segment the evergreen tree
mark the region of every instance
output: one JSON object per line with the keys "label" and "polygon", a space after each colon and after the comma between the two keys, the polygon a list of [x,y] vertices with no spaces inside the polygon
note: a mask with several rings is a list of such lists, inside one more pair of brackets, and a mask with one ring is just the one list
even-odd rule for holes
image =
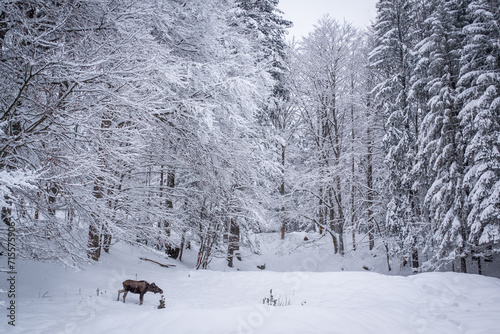
{"label": "evergreen tree", "polygon": [[463,148],[458,116],[460,106],[456,96],[463,37],[462,30],[466,5],[457,1],[434,1],[430,16],[426,21],[426,28],[424,38],[417,46],[419,60],[416,67],[416,74],[421,82],[421,88],[427,96],[428,111],[423,119],[418,140],[419,150],[416,169],[422,171],[420,175],[420,186],[426,190],[424,205],[424,214],[428,215],[432,237],[426,238],[428,255],[436,261],[426,264],[432,266],[451,262],[461,254],[457,249],[464,246],[462,242],[457,248],[457,238],[464,221],[462,211],[464,200],[462,189],[463,171]]}
{"label": "evergreen tree", "polygon": [[460,235],[466,247],[460,248],[463,257],[473,252],[476,258],[489,259],[492,252],[498,252],[500,243],[500,227],[499,223],[500,211],[500,156],[499,149],[500,127],[500,50],[498,42],[500,38],[500,12],[498,1],[480,0],[473,0],[468,7],[468,15],[470,15],[470,23],[464,27],[465,43],[461,60],[460,78],[458,83],[460,91],[459,97],[463,105],[459,115],[464,138],[466,168],[463,182],[467,201],[463,209],[466,215],[466,223],[462,224]]}
{"label": "evergreen tree", "polygon": [[411,171],[417,151],[416,143],[420,121],[419,109],[412,105],[409,98],[411,73],[414,60],[412,54],[418,29],[418,21],[414,15],[416,8],[415,4],[409,0],[381,0],[377,5],[377,17],[374,25],[375,47],[370,56],[372,68],[376,69],[380,72],[381,81],[375,88],[377,105],[387,117],[386,132],[384,142],[387,151],[386,162],[390,171],[389,184],[389,190],[391,194],[391,200],[388,206],[387,221],[388,228],[395,237],[401,254],[407,259],[411,261],[414,268],[419,267],[418,252],[421,242],[420,235],[421,223],[420,225],[421,203],[418,191],[412,187],[413,183]]}

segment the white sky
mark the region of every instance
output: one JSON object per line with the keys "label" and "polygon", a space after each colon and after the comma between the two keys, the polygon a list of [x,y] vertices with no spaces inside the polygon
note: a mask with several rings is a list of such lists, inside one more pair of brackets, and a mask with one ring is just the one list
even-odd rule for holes
{"label": "white sky", "polygon": [[332,17],[341,22],[346,21],[351,23],[358,28],[363,28],[369,25],[375,19],[376,11],[375,5],[378,0],[280,0],[278,8],[284,12],[284,18],[293,22],[294,26],[289,31],[288,39],[295,35],[296,39],[306,35],[314,29],[314,26],[323,15],[327,13]]}

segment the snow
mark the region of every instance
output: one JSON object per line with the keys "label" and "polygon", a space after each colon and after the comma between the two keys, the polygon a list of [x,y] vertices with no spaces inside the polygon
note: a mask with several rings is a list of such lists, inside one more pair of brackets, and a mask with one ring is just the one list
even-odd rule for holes
{"label": "snow", "polygon": [[[285,241],[278,240],[276,235],[257,235],[262,248],[262,255],[245,254],[242,262],[236,261],[240,270],[225,268],[223,259],[214,259],[211,270],[192,270],[195,253],[187,250],[186,259],[183,263],[144,252],[122,243],[114,244],[109,254],[104,254],[100,263],[78,271],[53,264],[30,261],[18,261],[17,288],[17,313],[15,330],[7,324],[4,315],[0,326],[0,332],[27,333],[290,333],[492,333],[498,331],[498,316],[500,312],[500,279],[469,274],[447,273],[426,273],[409,276],[380,274],[363,270],[361,266],[382,268],[383,258],[376,256],[361,262],[350,261],[349,254],[343,259],[338,255],[332,255],[327,238],[320,239],[318,243],[302,243],[305,234],[294,234]],[[116,301],[118,289],[124,279],[137,279],[142,279],[155,283],[164,291],[166,309],[157,309],[161,295],[146,293],[143,306],[139,306],[139,295],[128,294],[126,303]],[[291,306],[271,306],[262,304],[262,299],[269,296],[271,288],[275,297],[290,299]],[[140,261],[141,256],[177,266],[165,269],[151,262]],[[6,303],[6,280],[2,279],[0,299]],[[266,270],[258,270],[255,265],[266,262]],[[310,240],[318,236],[307,235]],[[360,271],[345,271],[356,268]]]}
{"label": "snow", "polygon": [[27,172],[22,170],[10,171],[4,170],[0,170],[0,206],[11,206],[3,200],[10,196],[13,188],[23,188],[32,189],[35,187],[32,183],[36,176],[31,172]]}
{"label": "snow", "polygon": [[485,226],[483,231],[479,239],[479,243],[480,245],[492,243],[496,243],[500,241],[500,227],[497,225],[490,224]]}

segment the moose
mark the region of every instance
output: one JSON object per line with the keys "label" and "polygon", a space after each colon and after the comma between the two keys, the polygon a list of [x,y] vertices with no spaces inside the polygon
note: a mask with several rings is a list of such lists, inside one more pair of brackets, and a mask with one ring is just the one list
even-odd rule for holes
{"label": "moose", "polygon": [[121,292],[124,292],[123,299],[124,304],[128,292],[136,294],[140,294],[140,305],[144,304],[143,303],[143,297],[145,293],[149,291],[151,292],[163,294],[163,290],[158,287],[154,282],[151,284],[143,280],[139,281],[131,280],[126,280],[122,283],[124,288],[118,291],[118,296],[117,301],[119,301]]}

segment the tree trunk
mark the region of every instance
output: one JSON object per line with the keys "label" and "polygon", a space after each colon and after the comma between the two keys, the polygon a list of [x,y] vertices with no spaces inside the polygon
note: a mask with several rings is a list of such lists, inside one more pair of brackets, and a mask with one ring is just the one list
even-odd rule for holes
{"label": "tree trunk", "polygon": [[[388,271],[391,271],[390,259],[390,255],[389,250],[388,241],[383,238],[382,239],[386,253],[386,261],[388,269]],[[381,234],[382,236],[381,230],[379,224],[375,221],[374,220],[374,225],[375,225],[380,236]],[[370,241],[373,242],[373,240]],[[373,246],[372,247],[373,249]]]}
{"label": "tree trunk", "polygon": [[415,248],[414,247],[412,254],[412,267],[415,271],[416,270],[419,268],[419,257],[418,250]]}
{"label": "tree trunk", "polygon": [[355,219],[355,181],[354,183],[355,177],[355,161],[354,157],[355,151],[355,135],[354,112],[354,102],[353,104],[354,96],[354,79],[351,74],[351,99],[352,97],[351,106],[351,202],[351,217],[352,239],[352,248],[354,252],[356,250]]}
{"label": "tree trunk", "polygon": [[373,158],[372,145],[371,130],[368,125],[366,133],[367,139],[367,153],[366,157],[367,169],[366,173],[367,191],[367,214],[368,230],[369,248],[370,252],[374,247],[374,236],[373,232],[374,228],[373,223],[373,203],[374,199],[373,178]]}
{"label": "tree trunk", "polygon": [[[206,211],[211,212],[211,210],[207,210],[206,205],[206,198],[201,205],[200,216],[200,248],[198,253],[198,257],[196,267],[197,270],[201,268],[206,270],[211,260],[211,253],[215,244],[217,237],[221,232],[221,224],[217,222],[213,222],[213,217],[207,214]],[[205,227],[203,223],[203,222],[205,222]]]}
{"label": "tree trunk", "polygon": [[343,235],[344,230],[343,225],[342,223],[339,227],[339,254],[342,256],[344,256],[345,252],[345,249]]}
{"label": "tree trunk", "polygon": [[48,213],[53,216],[55,216],[56,212],[55,205],[57,197],[56,197],[59,191],[58,186],[54,183],[50,183],[47,189],[48,201]]}
{"label": "tree trunk", "polygon": [[198,257],[196,267],[197,270],[201,268],[202,269],[207,269],[210,262],[211,253],[213,249],[215,243],[216,237],[216,232],[217,228],[213,229],[215,230],[209,229],[206,234],[202,239],[200,249],[198,253]]}
{"label": "tree trunk", "polygon": [[[170,255],[172,258],[177,258],[172,256],[176,251],[170,242],[171,229],[170,222],[164,219],[164,230],[166,238],[164,245],[165,253]],[[173,189],[175,186],[175,170],[172,168],[170,168],[167,173],[166,185],[169,189]],[[173,208],[173,201],[167,196],[166,203],[165,201],[167,211],[171,211]],[[163,170],[162,173],[162,178],[161,182],[163,183]]]}
{"label": "tree trunk", "polygon": [[[99,260],[101,253],[101,227],[102,223],[100,217],[93,213],[92,215],[92,220],[89,226],[88,255],[92,260],[97,261]],[[93,196],[98,200],[103,198],[104,179],[100,176],[96,178],[94,183]]]}
{"label": "tree trunk", "polygon": [[[92,215],[92,221],[89,227],[89,239],[88,244],[89,252],[88,256],[95,261],[99,260],[101,254],[101,250],[103,239],[103,219],[94,213]],[[105,177],[103,176],[105,172],[104,167],[101,167],[101,173],[103,174],[97,176],[94,181],[93,195],[97,202],[101,202],[103,199],[105,194],[105,190],[107,186],[105,182]],[[111,118],[107,115],[102,115],[100,128],[103,130],[104,141],[109,138],[110,134],[106,130],[110,128],[112,124]],[[106,159],[103,147],[102,142],[98,148],[98,158],[100,166],[107,166]],[[111,235],[105,237],[111,242]],[[106,205],[110,205],[110,203],[106,203]]]}
{"label": "tree trunk", "polygon": [[[467,267],[466,260],[467,256],[464,250],[465,246],[466,245],[462,245],[460,248],[460,255],[461,253],[460,260],[460,269],[462,273],[467,273]],[[462,238],[462,242],[465,243],[465,240],[469,239],[468,238],[467,227],[462,226],[461,229],[460,233]]]}
{"label": "tree trunk", "polygon": [[110,230],[108,229],[108,225],[106,222],[103,226],[102,235],[102,243],[101,243],[103,248],[106,253],[109,253],[109,251],[112,239],[112,235]]}
{"label": "tree trunk", "polygon": [[461,256],[460,259],[460,266],[461,264],[460,268],[462,273],[467,273],[467,269],[466,258],[465,256]]}
{"label": "tree trunk", "polygon": [[241,262],[241,256],[239,253],[240,230],[240,229],[235,218],[231,218],[229,223],[228,244],[228,253],[227,258],[229,267],[233,267],[234,264],[233,261],[236,252],[236,256]]}
{"label": "tree trunk", "polygon": [[178,256],[179,261],[182,261],[183,252],[185,245],[185,236],[186,232],[184,231],[183,231],[181,239],[181,241],[179,253],[179,258]]}
{"label": "tree trunk", "polygon": [[318,206],[318,216],[319,234],[322,235],[323,233],[323,229],[325,225],[324,208],[323,194],[323,190],[320,186],[319,192],[320,196]]}
{"label": "tree trunk", "polygon": [[111,233],[108,228],[108,227],[107,223],[104,227],[104,230],[102,236],[102,246],[105,252],[108,253],[109,253],[110,245],[111,245],[112,237]]}
{"label": "tree trunk", "polygon": [[368,235],[369,239],[369,249],[370,251],[373,250],[374,246],[374,239],[373,228],[373,224],[371,223],[370,222],[368,227],[369,229]]}
{"label": "tree trunk", "polygon": [[333,232],[329,230],[327,230],[330,235],[331,235],[334,249],[334,254],[337,254],[338,252],[338,242],[336,237],[334,233],[335,232]]}
{"label": "tree trunk", "polygon": [[337,205],[338,216],[337,223],[337,229],[339,236],[339,255],[344,256],[345,251],[343,235],[344,230],[345,218],[342,203],[341,184],[340,180],[340,176],[336,175],[336,191],[334,195],[335,197],[335,201]]}
{"label": "tree trunk", "polygon": [[88,252],[88,256],[94,261],[98,261],[100,257],[101,253],[100,236],[100,232],[96,226],[92,221],[89,227],[89,233]]}
{"label": "tree trunk", "polygon": [[103,238],[103,248],[106,253],[109,253],[110,246],[111,244],[111,240],[112,238],[110,234],[105,234]]}
{"label": "tree trunk", "polygon": [[281,226],[281,239],[284,240],[285,236],[286,228],[285,207],[284,203],[285,187],[285,151],[286,147],[283,145],[281,145],[281,167],[282,179],[280,188],[280,192],[282,204],[281,211],[281,217],[282,221]]}

